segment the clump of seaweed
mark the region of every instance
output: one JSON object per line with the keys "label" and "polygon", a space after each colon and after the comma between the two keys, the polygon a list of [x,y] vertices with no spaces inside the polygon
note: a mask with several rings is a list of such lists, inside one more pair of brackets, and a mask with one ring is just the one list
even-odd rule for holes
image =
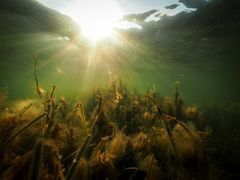
{"label": "clump of seaweed", "polygon": [[[24,104],[23,109],[16,112],[9,112],[0,116],[0,136],[1,140],[0,149],[1,153],[0,162],[0,179],[65,179],[69,180],[74,179],[194,179],[207,178],[214,173],[209,173],[205,144],[202,134],[209,132],[199,132],[193,124],[198,122],[202,115],[196,107],[184,107],[182,99],[179,94],[178,85],[175,85],[175,91],[173,97],[160,98],[159,94],[155,91],[150,91],[144,94],[132,93],[128,91],[121,80],[113,81],[110,87],[96,90],[85,105],[79,101],[71,106],[67,99],[55,96],[56,88],[55,84],[49,93],[42,94],[39,90],[40,86],[37,77],[35,58],[35,78],[38,97],[38,106],[36,103]],[[35,109],[36,114],[31,112],[31,108]]]}
{"label": "clump of seaweed", "polygon": [[138,167],[139,165],[139,169],[144,170],[142,171],[146,172],[146,178],[144,179],[149,180],[153,180],[157,178],[155,177],[161,178],[161,173],[162,173],[158,165],[157,161],[154,156],[153,154],[150,154],[148,155],[143,159],[139,162]]}

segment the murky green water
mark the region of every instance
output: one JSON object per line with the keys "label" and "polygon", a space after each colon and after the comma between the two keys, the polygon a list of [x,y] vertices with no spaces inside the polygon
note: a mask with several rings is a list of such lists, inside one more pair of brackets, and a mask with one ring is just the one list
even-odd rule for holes
{"label": "murky green water", "polygon": [[0,46],[1,56],[1,86],[2,90],[7,91],[9,99],[33,97],[35,89],[34,70],[34,56],[37,55],[37,73],[41,86],[48,91],[53,84],[57,85],[59,95],[70,96],[81,95],[81,93],[88,91],[92,88],[105,85],[118,76],[131,88],[135,88],[140,91],[149,89],[154,87],[160,91],[163,96],[168,95],[172,95],[174,82],[179,80],[181,94],[187,102],[201,104],[215,101],[223,103],[230,102],[239,102],[239,93],[238,61],[239,53],[237,49],[239,41],[233,37],[211,38],[198,41],[194,40],[185,40],[180,43],[170,39],[163,40],[157,43],[158,47],[149,44],[145,45],[138,40],[126,42],[120,37],[118,41],[114,42],[101,42],[94,47],[82,40],[72,41],[63,36],[42,33],[40,34],[26,34],[6,37],[2,37]]}

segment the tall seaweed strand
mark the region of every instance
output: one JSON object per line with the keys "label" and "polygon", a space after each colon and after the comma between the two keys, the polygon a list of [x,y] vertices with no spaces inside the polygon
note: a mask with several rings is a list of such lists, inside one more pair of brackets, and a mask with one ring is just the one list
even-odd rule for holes
{"label": "tall seaweed strand", "polygon": [[171,131],[168,125],[167,121],[163,115],[163,114],[159,106],[152,97],[148,96],[147,96],[157,108],[158,113],[161,119],[162,119],[166,130],[172,146],[175,153],[176,157],[179,157],[179,154],[177,150],[176,145],[175,145],[173,136]]}
{"label": "tall seaweed strand", "polygon": [[71,180],[72,176],[73,175],[78,162],[82,156],[89,142],[90,142],[91,136],[89,133],[88,135],[85,139],[82,145],[79,149],[70,167],[66,177],[66,180]]}
{"label": "tall seaweed strand", "polygon": [[33,180],[39,180],[40,178],[41,161],[42,154],[43,144],[43,140],[39,140],[36,144],[34,150],[35,148],[34,152],[34,156],[33,158],[32,169],[30,175],[30,179]]}
{"label": "tall seaweed strand", "polygon": [[34,75],[36,86],[36,91],[39,96],[42,97],[42,93],[41,88],[40,88],[38,79],[37,74],[37,55],[35,55],[34,58]]}

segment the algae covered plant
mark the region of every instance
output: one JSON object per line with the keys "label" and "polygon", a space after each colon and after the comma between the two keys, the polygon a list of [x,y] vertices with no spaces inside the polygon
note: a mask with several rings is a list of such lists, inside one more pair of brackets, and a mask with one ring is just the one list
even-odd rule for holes
{"label": "algae covered plant", "polygon": [[199,179],[212,176],[210,165],[207,155],[207,145],[204,139],[211,134],[209,128],[199,132],[194,125],[194,121],[200,122],[199,111],[194,107],[184,107],[177,91],[174,97],[160,98],[157,92],[150,90],[144,94],[130,93],[120,80],[119,82],[112,82],[111,86],[106,89],[97,89],[92,96],[87,100],[85,105],[80,102],[70,103],[62,97],[58,99],[55,95],[55,85],[50,93],[45,95],[34,102],[25,102],[26,106],[15,112],[10,110],[1,114],[1,126],[0,130],[1,138],[1,179],[119,179],[156,179],[156,177],[166,179],[185,179],[194,178]]}

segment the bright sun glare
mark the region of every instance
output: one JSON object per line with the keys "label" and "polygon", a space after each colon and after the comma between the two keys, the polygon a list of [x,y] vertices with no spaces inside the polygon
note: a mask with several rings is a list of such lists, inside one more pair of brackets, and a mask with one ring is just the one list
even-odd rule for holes
{"label": "bright sun glare", "polygon": [[66,13],[72,17],[80,26],[82,34],[93,42],[95,42],[104,38],[106,38],[114,36],[114,28],[116,25],[119,19],[122,19],[121,18],[123,14],[117,3],[113,0],[87,0],[89,1],[83,0],[76,0],[71,6],[67,7],[67,12]]}

